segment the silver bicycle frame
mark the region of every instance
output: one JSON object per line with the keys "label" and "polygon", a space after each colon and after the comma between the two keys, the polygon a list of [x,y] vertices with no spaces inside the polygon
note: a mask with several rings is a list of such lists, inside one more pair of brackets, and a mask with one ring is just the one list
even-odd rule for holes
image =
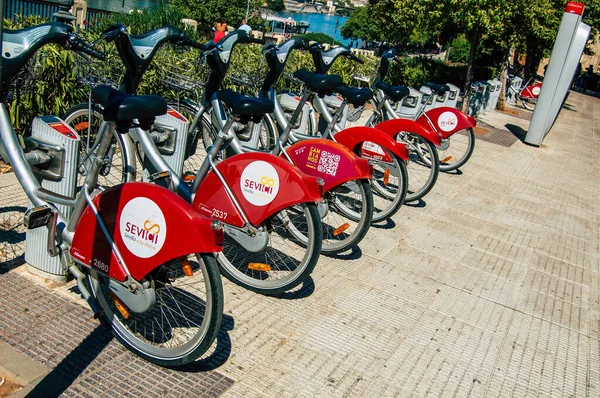
{"label": "silver bicycle frame", "polygon": [[[247,227],[251,226],[245,213],[230,187],[223,176],[217,168],[215,163],[222,146],[235,137],[232,131],[232,126],[238,119],[234,117],[229,117],[223,123],[216,141],[213,146],[207,147],[207,155],[196,174],[194,181],[191,187],[187,186],[178,175],[176,175],[160,154],[147,131],[143,130],[139,127],[135,128],[135,136],[131,136],[133,140],[139,142],[153,167],[159,172],[168,172],[172,183],[176,191],[189,203],[193,203],[195,195],[208,172],[212,170],[220,181],[237,210],[244,221]],[[204,107],[200,106],[194,118],[195,121],[199,121],[205,111]],[[188,129],[187,135],[193,130]],[[213,105],[219,101],[213,101]]]}

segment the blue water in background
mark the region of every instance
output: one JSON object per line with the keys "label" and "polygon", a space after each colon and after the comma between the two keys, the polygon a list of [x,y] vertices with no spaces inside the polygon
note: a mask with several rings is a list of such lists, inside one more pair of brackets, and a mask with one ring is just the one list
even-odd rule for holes
{"label": "blue water in background", "polygon": [[[325,33],[333,37],[338,41],[343,43],[349,46],[350,40],[343,39],[340,33],[340,29],[348,19],[348,17],[334,15],[310,13],[278,12],[277,15],[286,18],[290,17],[297,21],[304,21],[310,24],[307,32],[318,32]],[[101,9],[113,11],[123,11],[127,12],[133,8],[140,9],[158,6],[157,0],[88,0],[88,7],[96,9]]]}
{"label": "blue water in background", "polygon": [[[351,40],[346,40],[341,36],[340,31],[341,28],[348,19],[348,17],[334,15],[310,13],[279,12],[278,12],[276,15],[286,18],[290,17],[297,21],[304,21],[309,23],[310,25],[307,32],[318,32],[325,33],[333,37],[338,41],[348,46]],[[339,25],[336,27],[336,23]]]}

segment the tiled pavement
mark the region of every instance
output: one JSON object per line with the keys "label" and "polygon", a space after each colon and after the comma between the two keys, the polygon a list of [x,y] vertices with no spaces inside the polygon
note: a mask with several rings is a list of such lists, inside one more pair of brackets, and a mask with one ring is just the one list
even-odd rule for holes
{"label": "tiled pavement", "polygon": [[[372,228],[359,251],[343,258],[323,258],[301,290],[279,299],[259,296],[224,281],[226,318],[215,349],[202,361],[179,372],[150,365],[126,351],[67,288],[38,284],[19,267],[0,266],[0,340],[52,370],[49,375],[63,381],[63,396],[169,396],[284,397],[300,396],[531,397],[600,397],[600,298],[599,275],[600,167],[596,156],[600,152],[599,99],[572,92],[565,108],[541,149],[522,144],[518,135],[527,128],[527,111],[515,109],[517,114],[496,112],[482,116],[474,156],[459,174],[441,174],[433,191],[419,204],[403,208],[385,228]],[[26,202],[16,187],[2,188],[1,206],[22,206]],[[0,234],[1,241],[13,238]]]}

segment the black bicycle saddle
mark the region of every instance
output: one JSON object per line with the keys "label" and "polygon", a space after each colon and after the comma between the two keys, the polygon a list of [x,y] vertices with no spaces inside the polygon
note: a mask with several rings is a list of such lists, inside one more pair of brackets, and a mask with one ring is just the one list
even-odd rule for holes
{"label": "black bicycle saddle", "polygon": [[104,110],[103,115],[105,121],[125,122],[129,122],[135,119],[152,119],[157,116],[165,114],[167,110],[167,103],[162,97],[153,95],[130,95],[106,85],[100,85],[92,90],[92,96],[95,102],[101,105]]}
{"label": "black bicycle saddle", "polygon": [[327,75],[315,73],[309,71],[305,69],[300,69],[294,73],[294,77],[304,82],[310,90],[317,92],[321,96],[331,92],[342,84],[342,80],[340,76],[336,75]]}

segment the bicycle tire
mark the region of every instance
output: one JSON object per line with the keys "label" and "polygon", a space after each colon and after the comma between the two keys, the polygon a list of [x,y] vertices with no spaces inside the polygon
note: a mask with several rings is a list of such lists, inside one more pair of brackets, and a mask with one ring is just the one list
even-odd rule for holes
{"label": "bicycle tire", "polygon": [[474,151],[475,141],[474,129],[469,127],[458,131],[452,134],[448,139],[448,147],[444,150],[437,148],[440,165],[440,170],[445,172],[455,170],[464,165],[469,159]]}
{"label": "bicycle tire", "polygon": [[409,132],[401,132],[395,137],[399,141],[405,143],[409,153],[409,159],[406,163],[408,178],[408,191],[404,202],[406,203],[415,201],[420,199],[430,192],[437,180],[440,168],[438,154],[434,144],[424,138]]}
{"label": "bicycle tire", "polygon": [[[374,170],[373,175],[370,181],[373,193],[374,201],[374,205],[373,222],[379,222],[391,217],[400,209],[406,198],[408,187],[408,176],[405,161],[386,149],[382,148],[392,159],[391,163],[370,159],[372,165]],[[387,181],[385,176],[388,175]],[[392,181],[390,184],[390,176]],[[388,189],[388,185],[392,190]]]}
{"label": "bicycle tire", "polygon": [[360,180],[349,181],[329,191],[325,196],[328,205],[327,214],[321,217],[323,228],[323,242],[321,251],[325,254],[337,254],[350,250],[361,242],[369,229],[373,218],[373,194],[368,180]]}
{"label": "bicycle tire", "polygon": [[[106,160],[107,165],[103,166],[98,177],[98,185],[106,188],[126,182],[135,181],[136,177],[136,161],[133,149],[133,143],[128,135],[121,135],[115,129]],[[91,157],[87,150],[94,141],[97,130],[103,119],[102,109],[95,103],[92,108],[92,126],[89,131],[92,134],[88,134],[88,127],[90,122],[89,103],[82,103],[72,107],[66,111],[62,118],[65,122],[77,132],[80,137],[80,156],[78,160],[78,171],[77,184],[78,188],[82,186],[88,169],[87,162],[91,161]]]}
{"label": "bicycle tire", "polygon": [[[251,252],[240,246],[225,230],[224,250],[216,255],[222,274],[234,283],[247,289],[265,295],[273,295],[289,291],[303,282],[313,270],[318,260],[321,251],[322,239],[322,229],[320,217],[316,205],[312,203],[304,203],[297,205],[291,206],[272,216],[262,225],[269,234],[269,240],[267,246],[258,252]],[[283,251],[288,245],[300,261],[290,255],[286,264],[282,255]],[[290,213],[302,214],[305,219],[290,220]],[[258,270],[256,264],[263,266],[269,266]]]}
{"label": "bicycle tire", "polygon": [[[94,298],[102,310],[105,318],[118,340],[128,349],[143,358],[158,365],[169,367],[177,366],[192,362],[206,352],[215,340],[221,325],[223,310],[223,289],[215,258],[209,254],[195,254],[196,262],[190,261],[193,271],[193,277],[186,276],[181,267],[180,260],[176,259],[162,265],[147,276],[146,281],[153,286],[157,296],[155,305],[147,312],[134,314],[130,311],[127,320],[117,307],[108,285],[108,277],[91,268],[88,273],[88,283]],[[183,312],[196,310],[189,319]],[[192,292],[192,285],[197,285],[197,289]],[[191,281],[187,286],[181,281]],[[205,298],[196,296],[205,294]],[[158,325],[160,319],[162,323]]]}
{"label": "bicycle tire", "polygon": [[532,111],[535,110],[537,101],[528,101],[524,99],[521,99],[522,105],[527,109]]}

